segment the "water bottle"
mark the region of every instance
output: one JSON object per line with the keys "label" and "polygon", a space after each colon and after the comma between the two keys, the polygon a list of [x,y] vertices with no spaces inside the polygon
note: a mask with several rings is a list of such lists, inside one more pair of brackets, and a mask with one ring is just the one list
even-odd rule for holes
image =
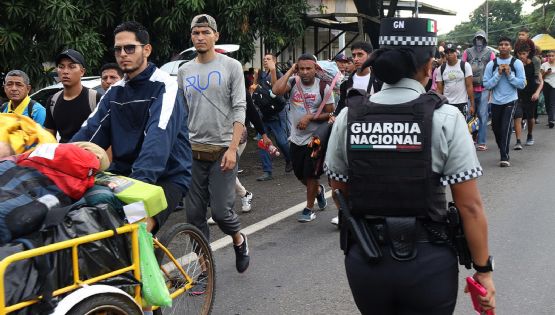
{"label": "water bottle", "polygon": [[277,157],[281,156],[280,155],[280,153],[278,149],[273,145],[272,144],[268,146],[265,145],[263,139],[260,139],[258,142],[258,147],[266,151],[271,155]]}

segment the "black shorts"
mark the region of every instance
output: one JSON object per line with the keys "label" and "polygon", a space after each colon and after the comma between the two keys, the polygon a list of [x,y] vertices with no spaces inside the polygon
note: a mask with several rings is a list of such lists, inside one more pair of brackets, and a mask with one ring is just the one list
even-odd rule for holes
{"label": "black shorts", "polygon": [[534,119],[536,111],[537,108],[538,100],[534,101],[531,101],[531,95],[528,95],[524,96],[519,96],[519,100],[517,102],[517,109],[516,107],[514,118]]}
{"label": "black shorts", "polygon": [[312,150],[306,145],[299,146],[291,142],[290,145],[290,154],[293,167],[294,174],[300,181],[304,181],[308,178],[318,178],[321,174],[320,172],[315,170],[315,160],[311,158],[310,154]]}

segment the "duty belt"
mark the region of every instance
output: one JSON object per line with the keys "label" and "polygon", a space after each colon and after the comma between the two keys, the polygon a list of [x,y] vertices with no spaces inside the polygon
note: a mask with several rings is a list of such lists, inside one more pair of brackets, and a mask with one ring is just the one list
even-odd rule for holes
{"label": "duty belt", "polygon": [[421,220],[414,217],[391,217],[380,219],[363,219],[363,224],[373,236],[378,245],[389,247],[392,257],[401,261],[411,260],[415,258],[417,254],[416,243],[449,244],[449,240],[447,225],[425,220]]}

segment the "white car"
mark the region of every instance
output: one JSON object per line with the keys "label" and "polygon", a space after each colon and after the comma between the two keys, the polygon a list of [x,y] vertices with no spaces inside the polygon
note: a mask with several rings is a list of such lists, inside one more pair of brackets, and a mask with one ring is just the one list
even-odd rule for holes
{"label": "white car", "polygon": [[[183,64],[193,59],[197,55],[196,50],[193,46],[181,52],[175,59],[178,59],[169,62],[163,65],[160,69],[168,73],[173,76],[177,76],[178,68]],[[240,46],[235,44],[223,44],[219,45],[215,45],[216,52],[228,54],[239,50]]]}
{"label": "white car", "polygon": [[[48,107],[46,103],[49,97],[59,91],[63,89],[62,83],[59,83],[43,88],[35,92],[30,96],[32,99],[46,107]],[[88,77],[82,77],[81,82],[83,86],[97,91],[103,93],[101,86],[101,80],[99,76],[90,76]]]}

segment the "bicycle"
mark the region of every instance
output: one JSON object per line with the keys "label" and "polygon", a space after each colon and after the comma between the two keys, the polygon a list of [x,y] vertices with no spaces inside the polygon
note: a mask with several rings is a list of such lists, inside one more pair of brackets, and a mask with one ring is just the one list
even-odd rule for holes
{"label": "bicycle", "polygon": [[[0,263],[0,315],[20,310],[39,302],[42,296],[10,305],[5,304],[4,276],[9,266],[19,261],[67,249],[71,250],[73,278],[73,283],[65,287],[56,289],[53,293],[54,297],[63,296],[52,314],[84,315],[104,314],[117,315],[135,315],[142,314],[141,305],[142,301],[140,284],[135,286],[133,296],[116,287],[100,284],[101,281],[131,272],[136,280],[141,280],[138,246],[138,223],[125,225],[116,229],[116,233],[112,230],[92,234],[16,253],[5,258]],[[199,230],[191,225],[183,223],[174,226],[160,236],[160,240],[154,240],[155,252],[172,298],[172,307],[159,308],[153,307],[155,314],[210,314],[215,296],[215,266],[211,249],[207,240]],[[131,234],[131,265],[88,279],[80,279],[78,247],[86,244],[122,234]]]}

